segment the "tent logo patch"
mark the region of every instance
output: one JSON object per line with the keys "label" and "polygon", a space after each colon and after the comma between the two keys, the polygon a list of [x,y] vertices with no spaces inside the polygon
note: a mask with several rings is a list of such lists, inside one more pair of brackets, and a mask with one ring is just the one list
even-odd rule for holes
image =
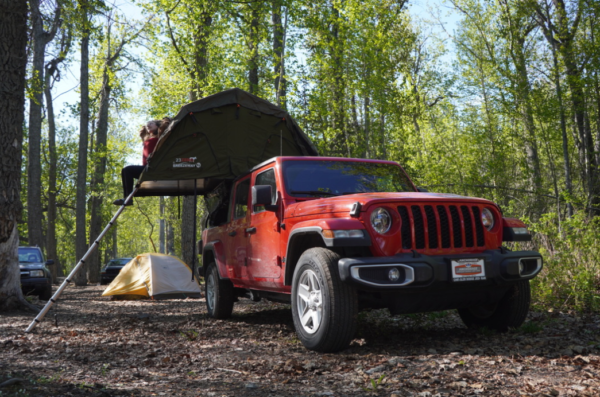
{"label": "tent logo patch", "polygon": [[197,162],[196,163],[197,157],[189,157],[187,158],[176,158],[174,159],[172,168],[201,168],[201,163]]}

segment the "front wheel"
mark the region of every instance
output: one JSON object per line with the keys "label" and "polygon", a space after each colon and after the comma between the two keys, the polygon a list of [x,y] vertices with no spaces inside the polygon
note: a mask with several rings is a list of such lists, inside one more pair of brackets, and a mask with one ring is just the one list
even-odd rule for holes
{"label": "front wheel", "polygon": [[39,295],[39,299],[45,301],[47,301],[51,299],[52,295],[52,287],[51,283],[45,286],[44,286]]}
{"label": "front wheel", "polygon": [[213,318],[220,319],[225,319],[230,317],[233,309],[234,299],[234,293],[233,286],[229,280],[224,280],[220,279],[217,268],[214,262],[208,265],[206,273],[205,288],[205,295],[208,315]]}
{"label": "front wheel", "polygon": [[349,345],[355,334],[357,323],[357,310],[358,306],[356,292],[353,288],[341,282],[337,266],[340,256],[325,248],[312,248],[303,253],[299,260],[294,272],[292,287],[292,313],[294,324],[298,337],[306,348],[320,352],[333,352],[343,350]]}
{"label": "front wheel", "polygon": [[467,327],[475,329],[485,327],[501,332],[505,332],[510,328],[519,328],[524,322],[529,310],[531,297],[529,281],[526,280],[518,282],[509,288],[502,300],[496,304],[486,305],[479,305],[463,309],[457,309],[462,320]]}

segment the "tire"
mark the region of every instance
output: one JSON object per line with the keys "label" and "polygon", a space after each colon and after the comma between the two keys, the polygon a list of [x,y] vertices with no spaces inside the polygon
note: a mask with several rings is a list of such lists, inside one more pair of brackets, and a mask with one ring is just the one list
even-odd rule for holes
{"label": "tire", "polygon": [[52,295],[52,286],[53,285],[49,284],[45,286],[44,286],[41,291],[39,295],[39,299],[42,300],[47,301],[51,299]]}
{"label": "tire", "polygon": [[233,286],[229,280],[224,280],[220,279],[217,267],[214,262],[209,264],[206,272],[205,287],[205,293],[207,309],[209,317],[217,319],[225,319],[230,317],[232,313],[234,301],[234,293]]}
{"label": "tire", "polygon": [[467,327],[476,329],[485,327],[500,332],[506,332],[510,328],[519,328],[524,322],[529,310],[531,297],[529,281],[526,280],[518,282],[509,288],[502,300],[496,304],[475,306],[464,309],[457,309],[462,320]]}
{"label": "tire", "polygon": [[313,248],[304,252],[300,258],[294,272],[292,286],[292,316],[297,335],[307,349],[319,352],[335,352],[347,348],[356,333],[358,307],[356,291],[352,287],[341,282],[337,266],[340,256],[325,248]]}

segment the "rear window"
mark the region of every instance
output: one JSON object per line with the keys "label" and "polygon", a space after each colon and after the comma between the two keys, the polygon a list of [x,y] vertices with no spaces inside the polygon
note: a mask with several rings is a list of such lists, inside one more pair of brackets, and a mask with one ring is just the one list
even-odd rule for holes
{"label": "rear window", "polygon": [[414,192],[415,190],[409,179],[400,167],[394,164],[382,163],[334,161],[312,161],[290,160],[283,163],[285,187],[288,194],[298,197],[335,196],[357,193],[382,192]]}
{"label": "rear window", "polygon": [[42,260],[39,249],[35,248],[18,248],[18,250],[19,262],[26,263],[31,263],[42,262]]}

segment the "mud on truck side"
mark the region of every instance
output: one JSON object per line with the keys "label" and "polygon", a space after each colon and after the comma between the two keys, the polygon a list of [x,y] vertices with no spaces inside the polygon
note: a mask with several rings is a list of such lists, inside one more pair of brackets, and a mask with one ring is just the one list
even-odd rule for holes
{"label": "mud on truck side", "polygon": [[529,281],[541,271],[543,263],[541,255],[533,251],[511,251],[502,245],[507,241],[528,241],[531,237],[525,225],[517,219],[504,218],[499,206],[488,200],[455,195],[419,192],[399,165],[389,161],[317,157],[276,157],[261,164],[232,181],[223,183],[207,196],[209,214],[202,237],[203,268],[208,314],[214,318],[229,318],[236,299],[243,297],[291,303],[294,325],[299,338],[306,348],[321,352],[339,351],[347,347],[355,335],[358,311],[363,308],[388,308],[392,315],[398,314],[457,309],[467,327],[487,327],[501,332],[524,323],[530,304]]}

